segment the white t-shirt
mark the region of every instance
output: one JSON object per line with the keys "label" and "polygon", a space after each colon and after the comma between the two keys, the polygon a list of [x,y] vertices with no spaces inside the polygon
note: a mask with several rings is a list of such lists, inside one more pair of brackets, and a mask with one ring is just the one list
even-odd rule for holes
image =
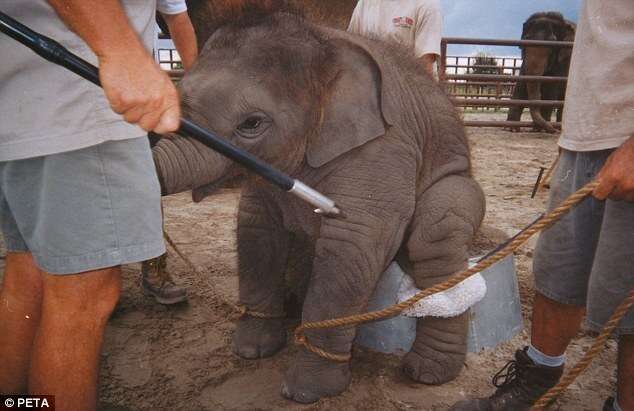
{"label": "white t-shirt", "polygon": [[442,26],[442,16],[438,0],[359,0],[353,14],[347,31],[367,37],[400,43],[412,51],[415,57],[420,57],[425,54],[433,54],[440,55],[440,49]]}
{"label": "white t-shirt", "polygon": [[187,6],[185,0],[157,0],[157,10],[162,14],[166,14],[170,15],[179,14],[187,11]]}
{"label": "white t-shirt", "polygon": [[609,149],[618,147],[634,134],[634,2],[630,0],[586,0],[581,8],[572,56],[563,118],[562,133],[559,144],[562,148],[573,151],[591,151]]}

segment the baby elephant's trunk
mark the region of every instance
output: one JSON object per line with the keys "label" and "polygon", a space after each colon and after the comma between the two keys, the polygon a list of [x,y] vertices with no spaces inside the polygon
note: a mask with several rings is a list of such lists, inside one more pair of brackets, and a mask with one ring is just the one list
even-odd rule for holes
{"label": "baby elephant's trunk", "polygon": [[163,195],[173,194],[197,188],[213,182],[222,177],[229,161],[197,141],[189,138],[175,136],[161,139],[153,149],[153,156]]}

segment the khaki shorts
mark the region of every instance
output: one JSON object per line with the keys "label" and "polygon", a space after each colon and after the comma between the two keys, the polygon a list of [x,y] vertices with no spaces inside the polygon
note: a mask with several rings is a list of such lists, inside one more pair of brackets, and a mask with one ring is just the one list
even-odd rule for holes
{"label": "khaki shorts", "polygon": [[147,137],[111,141],[79,150],[22,160],[0,162],[0,223],[8,252],[30,252],[41,269],[53,274],[72,274],[115,266],[153,258],[165,252],[162,234],[162,221],[160,203],[160,189]]}
{"label": "khaki shorts", "polygon": [[[608,201],[602,202],[590,197],[578,205],[559,222],[541,234],[536,247],[533,269],[536,289],[543,295],[560,303],[587,307],[587,323],[591,329],[599,331],[607,321],[618,305],[634,288],[634,203]],[[549,209],[554,208],[570,195],[592,180],[598,173],[613,150],[578,152],[563,150],[560,160],[551,182]],[[630,311],[617,327],[620,334],[634,334],[634,309]]]}

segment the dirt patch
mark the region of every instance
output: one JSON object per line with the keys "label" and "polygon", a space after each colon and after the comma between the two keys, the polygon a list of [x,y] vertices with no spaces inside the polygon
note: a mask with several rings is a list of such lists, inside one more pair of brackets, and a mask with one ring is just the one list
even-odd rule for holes
{"label": "dirt patch", "polygon": [[[526,331],[496,349],[468,356],[465,370],[455,381],[440,387],[431,387],[412,383],[399,373],[399,358],[355,348],[352,386],[343,395],[308,406],[301,406],[283,399],[279,393],[281,380],[296,350],[292,344],[273,358],[257,361],[245,361],[233,355],[230,347],[231,335],[237,316],[231,305],[237,298],[235,219],[239,190],[231,189],[222,191],[198,204],[191,203],[188,193],[165,198],[165,215],[167,231],[198,268],[201,275],[194,274],[178,257],[171,255],[167,264],[177,281],[189,287],[190,303],[173,307],[164,307],[143,296],[138,286],[138,264],[124,268],[124,288],[121,300],[106,332],[100,378],[100,395],[103,410],[125,408],[137,410],[445,410],[455,401],[473,395],[484,396],[491,392],[490,377],[512,357],[515,349],[528,343]],[[513,234],[530,222],[544,210],[546,194],[541,192],[534,200],[530,195],[540,166],[548,167],[556,155],[555,137],[539,133],[511,133],[496,129],[469,129],[474,162],[474,171],[487,196],[486,225],[501,231],[486,234],[480,248],[485,249],[495,243],[492,239]],[[579,380],[558,401],[556,407],[563,410],[598,410],[614,385],[616,343],[609,341],[606,349]],[[515,255],[526,324],[530,315],[532,244]],[[570,357],[574,363],[591,343],[591,337],[580,334],[569,349]]]}

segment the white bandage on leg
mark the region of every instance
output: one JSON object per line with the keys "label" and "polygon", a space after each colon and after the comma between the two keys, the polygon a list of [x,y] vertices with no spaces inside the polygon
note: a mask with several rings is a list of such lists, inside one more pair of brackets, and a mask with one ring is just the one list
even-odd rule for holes
{"label": "white bandage on leg", "polygon": [[[404,311],[402,314],[409,317],[423,317],[428,316],[448,318],[457,316],[465,312],[472,306],[484,298],[487,289],[485,279],[479,273],[470,277],[453,287],[445,291],[426,297],[419,301],[412,307]],[[398,293],[398,302],[404,301],[410,298],[421,290],[416,288],[413,280],[408,276],[404,274]]]}

